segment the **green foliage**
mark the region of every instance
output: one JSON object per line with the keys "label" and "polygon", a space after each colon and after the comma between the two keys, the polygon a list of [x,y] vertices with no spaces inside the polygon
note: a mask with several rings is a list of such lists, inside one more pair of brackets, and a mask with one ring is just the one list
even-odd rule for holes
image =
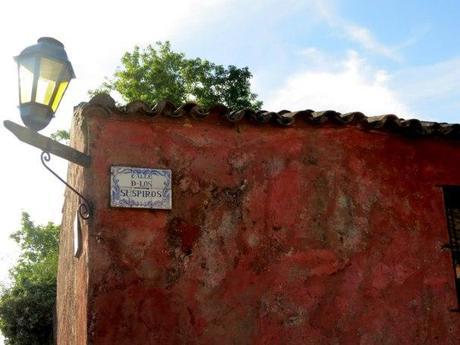
{"label": "green foliage", "polygon": [[143,50],[136,46],[132,52],[125,53],[121,60],[123,68],[116,71],[112,80],[107,80],[99,89],[90,91],[90,95],[95,95],[103,92],[118,91],[126,101],[140,100],[152,105],[167,99],[177,105],[191,100],[205,107],[220,103],[234,109],[249,108],[258,109],[262,106],[262,102],[257,100],[257,95],[251,92],[250,85],[251,73],[247,67],[241,68],[231,65],[226,68],[221,65],[217,65],[202,58],[187,59],[184,54],[172,51],[169,42],[157,42],[154,47],[150,45]]}
{"label": "green foliage", "polygon": [[0,329],[6,338],[5,345],[40,345],[53,344],[53,316],[56,293],[56,282],[58,251],[58,241],[59,227],[51,223],[44,225],[35,225],[27,213],[22,213],[21,229],[11,235],[21,249],[21,254],[17,263],[10,271],[12,282],[11,286],[3,290],[0,299]]}
{"label": "green foliage", "polygon": [[58,141],[63,142],[67,144],[70,140],[70,133],[66,130],[58,130],[56,131],[50,135],[51,138]]}

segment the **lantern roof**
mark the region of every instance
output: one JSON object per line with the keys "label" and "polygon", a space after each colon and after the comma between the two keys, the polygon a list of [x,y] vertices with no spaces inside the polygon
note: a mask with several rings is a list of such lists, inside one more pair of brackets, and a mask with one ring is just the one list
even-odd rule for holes
{"label": "lantern roof", "polygon": [[69,60],[63,44],[59,41],[53,38],[49,37],[42,37],[38,39],[37,43],[26,48],[17,56],[15,58],[16,61],[22,58],[34,55],[46,56],[56,60],[62,61],[63,63],[67,64],[71,78],[75,78],[75,74],[72,66]]}

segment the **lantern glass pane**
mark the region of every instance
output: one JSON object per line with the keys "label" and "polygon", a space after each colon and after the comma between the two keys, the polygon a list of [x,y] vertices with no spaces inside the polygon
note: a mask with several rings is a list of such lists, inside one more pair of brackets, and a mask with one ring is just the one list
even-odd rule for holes
{"label": "lantern glass pane", "polygon": [[37,85],[36,102],[46,105],[50,105],[50,102],[55,90],[57,82],[60,76],[61,72],[64,67],[62,63],[46,58],[42,57],[40,63],[40,72]]}
{"label": "lantern glass pane", "polygon": [[32,90],[34,79],[35,57],[23,58],[19,63],[19,76],[20,98],[20,104],[31,102]]}
{"label": "lantern glass pane", "polygon": [[52,104],[52,109],[54,112],[56,111],[69,83],[70,82],[65,80],[60,83],[55,97]]}

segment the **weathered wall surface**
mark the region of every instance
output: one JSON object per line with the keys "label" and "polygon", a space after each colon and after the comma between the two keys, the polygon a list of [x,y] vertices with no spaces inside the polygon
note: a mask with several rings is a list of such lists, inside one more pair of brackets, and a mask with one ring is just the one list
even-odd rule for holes
{"label": "weathered wall surface", "polygon": [[[56,320],[56,340],[58,345],[87,345],[87,318],[88,262],[88,253],[87,249],[88,237],[88,222],[82,222],[82,250],[78,259],[73,256],[73,230],[74,222],[78,209],[79,202],[77,196],[72,192],[66,189],[59,245],[59,259],[57,283]],[[87,149],[85,134],[82,130],[87,128],[82,124],[83,118],[77,113],[72,124],[72,141],[69,145],[85,153]],[[81,191],[85,189],[86,179],[84,169],[71,163],[68,170],[67,182]]]}
{"label": "weathered wall surface", "polygon": [[[441,191],[437,184],[460,184],[460,152],[458,142],[439,139],[412,139],[381,132],[369,133],[353,126],[311,126],[300,122],[289,128],[255,125],[245,121],[233,125],[211,116],[203,120],[180,119],[114,114],[105,116],[87,113],[89,149],[93,162],[86,176],[85,192],[95,205],[95,216],[90,225],[88,240],[88,344],[379,344],[457,344],[460,337],[460,316],[447,310],[456,305],[453,273],[449,253],[439,249],[448,239]],[[110,165],[120,165],[171,169],[173,173],[173,209],[168,211],[110,208]]]}

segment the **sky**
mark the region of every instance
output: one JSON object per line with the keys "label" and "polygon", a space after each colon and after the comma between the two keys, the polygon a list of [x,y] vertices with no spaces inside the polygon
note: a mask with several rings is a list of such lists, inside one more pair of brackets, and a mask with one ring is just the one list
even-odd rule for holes
{"label": "sky", "polygon": [[[0,51],[0,92],[3,102],[2,121],[7,119],[21,123],[18,111],[17,72],[13,56],[42,36],[51,36],[63,42],[76,74],[53,121],[41,134],[48,135],[56,130],[69,128],[74,106],[88,100],[87,90],[96,88],[120,66],[120,58],[124,52],[132,50],[135,45],[145,46],[154,42],[169,40],[174,50],[182,51],[189,57],[201,57],[223,65],[248,66],[253,74],[252,86],[267,110],[335,110],[340,112],[361,111],[368,115],[395,114],[401,117],[460,124],[460,2],[456,0],[435,1],[423,0],[347,0],[254,0],[250,1],[232,0],[107,1],[17,0],[0,3],[0,28],[2,47]],[[20,227],[20,213],[26,210],[37,223],[60,222],[64,188],[61,183],[41,166],[39,150],[21,142],[0,125],[1,178],[3,182],[0,197],[0,282],[8,285],[8,269],[16,261],[18,250],[9,235]],[[52,157],[50,164],[61,176],[66,176],[67,162],[57,157]]]}

